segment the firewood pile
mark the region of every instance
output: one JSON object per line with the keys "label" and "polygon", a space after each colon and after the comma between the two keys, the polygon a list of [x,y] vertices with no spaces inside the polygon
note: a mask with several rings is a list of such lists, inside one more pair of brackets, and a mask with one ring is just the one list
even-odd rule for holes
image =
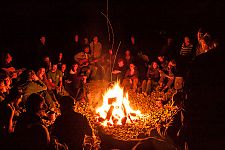
{"label": "firewood pile", "polygon": [[[98,137],[99,129],[100,127],[102,132],[108,135],[112,136],[112,138],[125,141],[138,140],[152,136],[151,135],[151,131],[156,128],[158,132],[163,131],[165,132],[160,134],[163,140],[166,131],[171,125],[173,118],[178,112],[179,108],[173,105],[173,101],[171,100],[173,95],[176,91],[174,90],[170,90],[166,93],[161,92],[157,90],[151,93],[151,95],[146,96],[143,94],[135,93],[131,91],[128,92],[129,99],[131,107],[136,110],[140,110],[142,115],[139,119],[132,122],[132,123],[121,125],[114,125],[102,126],[99,122],[97,118],[98,117],[95,111],[98,106],[101,106],[102,100],[102,96],[106,90],[109,85],[108,82],[99,80],[100,81],[94,81],[88,84],[88,97],[89,101],[87,103],[83,102],[78,102],[75,108],[75,111],[79,112],[86,115],[89,120],[92,127],[95,135],[95,139],[94,144],[99,146],[100,142],[100,138]],[[167,100],[167,103],[161,107],[156,103],[158,102],[162,103]]]}

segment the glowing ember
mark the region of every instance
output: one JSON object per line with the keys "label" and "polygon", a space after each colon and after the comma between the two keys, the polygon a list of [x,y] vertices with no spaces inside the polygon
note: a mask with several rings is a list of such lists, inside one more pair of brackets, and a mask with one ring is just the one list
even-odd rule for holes
{"label": "glowing ember", "polygon": [[128,96],[128,92],[124,95],[123,87],[122,89],[119,85],[119,83],[116,83],[112,88],[108,89],[108,91],[104,94],[103,98],[103,102],[102,106],[97,109],[96,112],[96,113],[100,115],[99,119],[98,120],[103,126],[112,125],[123,125],[127,123],[131,123],[136,120],[141,116],[141,112],[138,110],[136,111],[131,108],[129,104]]}

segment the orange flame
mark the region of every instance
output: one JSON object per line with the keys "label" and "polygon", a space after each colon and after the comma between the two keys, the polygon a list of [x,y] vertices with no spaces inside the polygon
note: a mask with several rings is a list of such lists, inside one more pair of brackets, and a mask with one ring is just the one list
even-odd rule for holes
{"label": "orange flame", "polygon": [[[104,126],[107,126],[107,124],[122,125],[124,122],[125,119],[125,123],[133,123],[131,122],[139,117],[137,116],[141,116],[141,112],[138,110],[136,111],[131,108],[129,104],[130,103],[128,99],[128,93],[125,94],[125,97],[123,88],[121,88],[118,82],[116,83],[115,83],[113,87],[107,90],[107,91],[103,96],[103,102],[102,106],[96,109],[96,113],[100,115],[100,117],[104,119],[104,121],[100,123]],[[108,100],[112,99],[111,100],[111,101]]]}

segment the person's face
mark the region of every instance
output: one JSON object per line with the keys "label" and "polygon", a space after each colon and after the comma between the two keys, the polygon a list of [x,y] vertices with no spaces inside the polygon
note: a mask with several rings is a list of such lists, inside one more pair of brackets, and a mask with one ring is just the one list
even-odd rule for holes
{"label": "person's face", "polygon": [[113,53],[111,49],[109,51],[110,56],[111,54],[112,56],[112,52]]}
{"label": "person's face", "polygon": [[125,53],[126,56],[129,56],[130,55],[130,51],[128,50],[126,50]]}
{"label": "person's face", "polygon": [[135,66],[132,64],[130,64],[130,69],[133,70]]}
{"label": "person's face", "polygon": [[162,62],[164,61],[163,57],[160,57],[159,55],[158,59],[161,63]]}
{"label": "person's face", "polygon": [[168,64],[168,67],[171,68],[176,66],[176,64],[175,64],[170,61]]}
{"label": "person's face", "polygon": [[64,63],[62,66],[62,71],[65,71],[66,69],[66,65]]}
{"label": "person's face", "polygon": [[98,43],[98,37],[96,35],[93,39],[93,41],[95,44]]}
{"label": "person's face", "polygon": [[75,71],[78,69],[78,64],[77,64],[73,65],[74,72]]}
{"label": "person's face", "polygon": [[135,44],[135,40],[134,36],[131,36],[131,43],[134,44]]}
{"label": "person's face", "polygon": [[1,82],[0,85],[0,91],[3,93],[7,92],[7,89],[4,82]]}
{"label": "person's face", "polygon": [[5,84],[8,88],[10,86],[12,82],[10,78],[11,77],[8,77],[3,80],[5,80]]}
{"label": "person's face", "polygon": [[76,34],[74,37],[75,42],[77,43],[79,40],[79,36]]}
{"label": "person's face", "polygon": [[45,62],[49,62],[50,61],[49,57],[45,57],[44,60]]}
{"label": "person's face", "polygon": [[40,75],[44,75],[45,73],[45,68],[41,68],[40,71]]}
{"label": "person's face", "polygon": [[6,57],[6,62],[9,63],[12,61],[12,56],[8,53]]}
{"label": "person's face", "polygon": [[43,35],[40,39],[41,43],[45,44],[46,40],[46,37],[44,36]]}
{"label": "person's face", "polygon": [[89,48],[87,46],[84,50],[85,53],[89,53]]}
{"label": "person's face", "polygon": [[190,43],[190,39],[187,37],[185,37],[184,40],[185,44],[189,44]]}
{"label": "person's face", "polygon": [[36,74],[34,73],[36,72],[33,72],[31,78],[31,80],[36,80],[38,78]]}
{"label": "person's face", "polygon": [[55,63],[52,67],[52,71],[55,72],[57,69],[57,65]]}
{"label": "person's face", "polygon": [[172,38],[168,38],[167,43],[168,41],[168,45],[171,45],[173,43],[173,39]]}
{"label": "person's face", "polygon": [[59,53],[59,59],[62,59],[63,55],[62,53]]}
{"label": "person's face", "polygon": [[89,42],[88,38],[84,38],[84,43],[86,46]]}
{"label": "person's face", "polygon": [[119,67],[123,67],[124,66],[124,62],[123,61],[119,61],[118,64]]}
{"label": "person's face", "polygon": [[158,66],[156,62],[153,63],[153,67],[155,70]]}

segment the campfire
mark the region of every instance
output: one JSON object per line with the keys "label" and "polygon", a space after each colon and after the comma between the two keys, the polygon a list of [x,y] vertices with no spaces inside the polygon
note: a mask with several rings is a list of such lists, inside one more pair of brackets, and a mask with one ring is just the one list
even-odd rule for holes
{"label": "campfire", "polygon": [[138,110],[133,110],[130,106],[128,97],[128,93],[124,93],[124,91],[122,87],[121,88],[118,82],[117,82],[112,87],[107,90],[103,96],[103,102],[102,106],[96,109],[96,113],[98,114],[98,120],[103,126],[120,125],[124,125],[127,123],[132,123],[138,120],[142,115],[140,111]]}
{"label": "campfire", "polygon": [[[104,134],[113,138],[114,139],[122,141],[132,141],[136,140],[145,139],[149,137],[154,138],[154,134],[150,133],[157,131],[160,135],[162,139],[164,139],[166,131],[173,124],[174,116],[180,111],[174,104],[172,100],[172,96],[175,91],[171,90],[166,93],[161,92],[157,90],[153,92],[147,96],[141,93],[135,93],[130,89],[127,94],[117,83],[110,88],[108,88],[109,83],[106,81],[98,80],[87,84],[87,88],[89,89],[89,96],[90,102],[86,103],[81,102],[76,104],[75,111],[76,111],[86,115],[92,127],[95,136],[94,145],[98,147],[102,140],[100,135]],[[167,99],[170,101],[162,107],[158,107],[156,103],[160,99]],[[99,100],[103,100],[100,105]]]}

